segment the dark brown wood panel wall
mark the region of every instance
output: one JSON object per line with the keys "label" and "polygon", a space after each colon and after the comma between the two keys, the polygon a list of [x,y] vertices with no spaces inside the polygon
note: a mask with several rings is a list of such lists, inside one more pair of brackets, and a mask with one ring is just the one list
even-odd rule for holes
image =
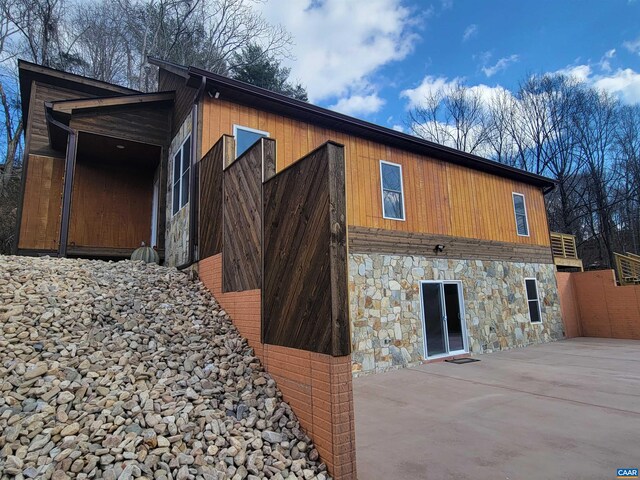
{"label": "dark brown wood panel wall", "polygon": [[[348,226],[350,253],[375,253],[405,255],[420,255],[428,257],[481,260],[488,260],[552,264],[553,260],[550,248],[542,246],[510,243],[441,235],[406,232],[354,226]],[[444,251],[436,253],[434,247],[439,244],[446,246]]]}
{"label": "dark brown wood panel wall", "polygon": [[32,94],[32,105],[30,105],[29,125],[28,126],[30,139],[29,146],[29,153],[53,157],[63,158],[65,154],[54,150],[50,147],[45,112],[44,102],[60,100],[67,100],[79,98],[91,98],[91,96],[82,92],[69,90],[36,82],[34,84],[35,93]]}
{"label": "dark brown wood panel wall", "polygon": [[180,76],[160,68],[159,73],[159,92],[170,91],[175,91],[175,101],[171,124],[171,136],[173,137],[190,112],[193,101],[197,90],[186,85],[186,79]]}
{"label": "dark brown wood panel wall", "polygon": [[350,351],[347,292],[345,169],[343,147],[332,143],[327,143],[291,166],[265,181],[263,189],[264,238],[262,307],[263,311],[263,343],[278,345],[337,356],[348,355]]}
{"label": "dark brown wood panel wall", "polygon": [[261,216],[263,145],[270,140],[260,140],[236,160],[225,166],[223,177],[223,292],[252,290],[261,288],[261,250],[262,220]]}
{"label": "dark brown wood panel wall", "polygon": [[69,126],[75,130],[83,131],[155,145],[166,146],[170,143],[170,126],[171,106],[165,106],[159,107],[155,106],[137,107],[126,106],[114,108],[102,108],[96,111],[73,113]]}
{"label": "dark brown wood panel wall", "polygon": [[222,213],[223,189],[223,172],[225,145],[229,137],[223,136],[219,140],[199,162],[199,205],[198,209],[199,219],[198,225],[199,229],[199,258],[203,259],[222,252],[222,245],[223,217]]}

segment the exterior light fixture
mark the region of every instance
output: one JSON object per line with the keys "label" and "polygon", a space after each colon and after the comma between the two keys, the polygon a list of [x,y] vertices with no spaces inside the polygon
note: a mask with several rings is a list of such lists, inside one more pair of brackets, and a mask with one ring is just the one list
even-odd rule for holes
{"label": "exterior light fixture", "polygon": [[437,244],[434,248],[434,250],[436,253],[443,252],[445,248],[445,245],[441,244]]}

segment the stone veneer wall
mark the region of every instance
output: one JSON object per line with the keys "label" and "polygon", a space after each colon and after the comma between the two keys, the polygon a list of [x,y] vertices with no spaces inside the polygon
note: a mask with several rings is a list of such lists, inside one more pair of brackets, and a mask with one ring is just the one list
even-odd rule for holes
{"label": "stone veneer wall", "polygon": [[[420,280],[458,280],[462,281],[468,345],[472,353],[488,352],[555,340],[564,337],[554,265],[550,264],[517,263],[501,261],[440,259],[417,256],[351,253],[349,257],[349,283],[352,348],[352,367],[354,373],[380,371],[417,364],[423,361],[424,341],[420,287]],[[524,280],[527,276],[537,278],[543,324],[532,324],[529,319]]]}
{"label": "stone veneer wall", "polygon": [[166,212],[167,218],[166,222],[165,251],[165,264],[168,266],[177,266],[181,265],[187,261],[189,234],[189,202],[174,215],[172,208],[173,196],[174,156],[186,138],[192,132],[192,124],[191,115],[188,115],[170,145],[167,166],[167,179]]}

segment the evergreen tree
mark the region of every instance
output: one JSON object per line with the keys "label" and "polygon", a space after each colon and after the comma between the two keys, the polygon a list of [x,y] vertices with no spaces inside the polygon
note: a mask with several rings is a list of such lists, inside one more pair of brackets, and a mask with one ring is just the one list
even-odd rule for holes
{"label": "evergreen tree", "polygon": [[238,53],[234,54],[232,61],[231,72],[232,78],[304,101],[308,101],[307,92],[301,84],[289,81],[290,68],[281,66],[278,59],[263,50],[261,46],[253,43],[246,46]]}

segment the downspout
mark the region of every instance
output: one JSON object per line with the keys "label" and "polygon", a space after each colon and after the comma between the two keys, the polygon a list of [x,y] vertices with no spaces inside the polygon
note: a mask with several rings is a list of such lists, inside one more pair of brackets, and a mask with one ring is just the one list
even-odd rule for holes
{"label": "downspout", "polygon": [[199,147],[201,139],[201,133],[199,129],[198,119],[199,115],[199,104],[206,86],[206,77],[201,75],[201,83],[194,97],[191,113],[191,121],[192,125],[191,134],[192,142],[191,140],[189,182],[189,237],[186,262],[176,267],[177,269],[182,270],[192,265],[196,259],[195,250],[197,231],[197,201],[198,203],[197,195],[198,191],[196,183],[198,177],[197,172]]}
{"label": "downspout", "polygon": [[62,211],[58,252],[58,257],[66,257],[70,218],[71,198],[75,169],[77,142],[77,135],[75,131],[68,126],[56,120],[51,114],[52,103],[46,101],[45,106],[45,115],[48,122],[60,128],[68,133],[65,164]]}

